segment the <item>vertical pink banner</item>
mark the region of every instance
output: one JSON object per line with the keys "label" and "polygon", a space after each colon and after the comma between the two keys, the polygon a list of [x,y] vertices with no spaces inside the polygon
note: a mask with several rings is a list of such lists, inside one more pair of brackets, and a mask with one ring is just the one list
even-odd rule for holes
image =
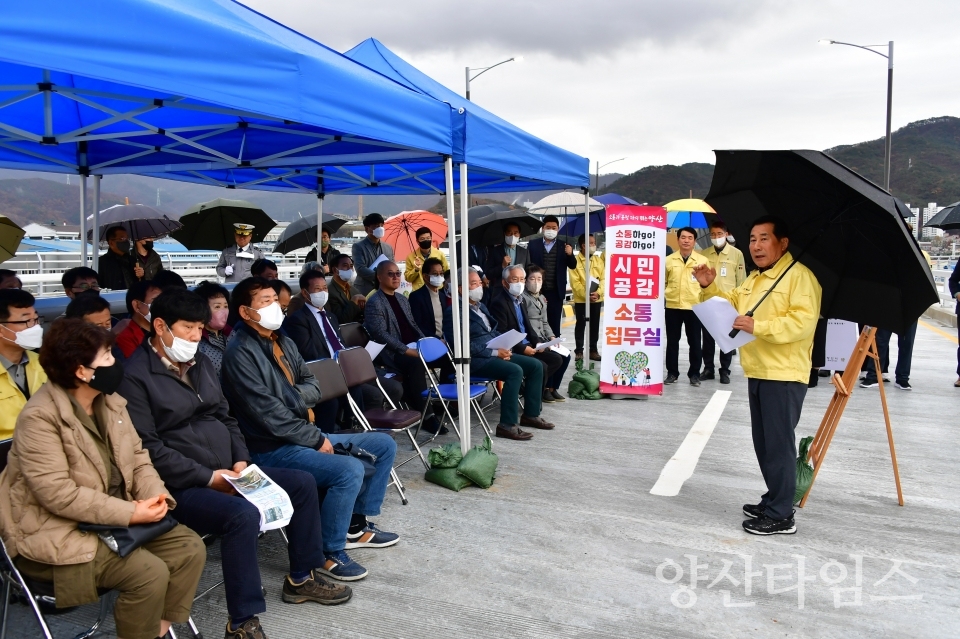
{"label": "vertical pink banner", "polygon": [[600,391],[604,393],[650,395],[663,393],[663,348],[666,338],[664,318],[663,286],[667,214],[664,207],[620,205],[606,207],[605,284],[603,311],[603,326],[600,337],[602,352]]}

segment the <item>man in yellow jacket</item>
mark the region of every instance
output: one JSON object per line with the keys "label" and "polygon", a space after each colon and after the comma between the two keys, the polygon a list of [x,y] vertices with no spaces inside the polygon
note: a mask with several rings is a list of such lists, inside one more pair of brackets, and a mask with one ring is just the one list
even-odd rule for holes
{"label": "man in yellow jacket", "polygon": [[444,272],[449,270],[447,259],[440,249],[432,246],[432,231],[425,226],[416,231],[418,249],[408,254],[405,260],[405,270],[404,277],[406,281],[412,285],[414,291],[425,285],[421,269],[426,260],[432,257],[441,261]]}
{"label": "man in yellow jacket", "polygon": [[12,438],[17,418],[27,401],[47,380],[47,376],[39,364],[37,354],[33,351],[41,346],[43,330],[39,323],[39,317],[34,307],[35,299],[29,292],[18,289],[0,289],[0,440]]}
{"label": "man in yellow jacket", "polygon": [[572,293],[576,321],[575,330],[575,358],[580,361],[583,357],[584,335],[586,324],[586,303],[588,297],[590,304],[590,333],[589,358],[598,362],[601,358],[597,345],[599,336],[599,327],[603,306],[603,296],[605,277],[605,261],[602,255],[598,255],[595,238],[591,235],[589,241],[590,285],[585,281],[585,237],[582,233],[578,239],[579,253],[576,258],[576,267],[568,270],[568,277]]}
{"label": "man in yellow jacket", "polygon": [[665,300],[665,325],[667,337],[666,358],[667,376],[664,380],[665,385],[675,383],[679,377],[679,344],[682,329],[685,329],[689,351],[689,367],[687,373],[690,384],[694,386],[700,386],[701,348],[702,326],[691,307],[701,302],[701,289],[694,275],[694,268],[699,265],[708,265],[707,258],[695,251],[696,231],[688,226],[677,230],[679,249],[666,257],[665,262],[664,296]]}
{"label": "man in yellow jacket", "polygon": [[[695,274],[706,298],[720,296],[728,300],[739,314],[731,327],[754,335],[756,339],[740,348],[740,360],[748,381],[748,393],[754,447],[767,490],[757,505],[745,504],[743,528],[749,533],[762,535],[795,533],[793,502],[796,485],[796,456],[795,428],[799,420],[810,374],[814,334],[820,310],[822,290],[814,274],[802,264],[796,263],[788,250],[789,232],[784,222],[772,216],[764,216],[755,221],[751,228],[749,244],[751,256],[758,269],[752,272],[740,286],[726,293],[716,284],[717,271],[706,265],[696,267]],[[772,286],[782,274],[783,278],[751,316],[746,315]]]}
{"label": "man in yellow jacket", "polygon": [[[699,251],[707,259],[711,268],[717,271],[716,281],[721,290],[728,292],[742,284],[746,277],[745,262],[742,252],[727,242],[728,229],[723,221],[714,218],[710,223],[711,246]],[[702,336],[703,373],[700,380],[715,380],[714,365],[715,340],[705,329]],[[727,353],[721,352],[719,356],[720,364],[720,383],[730,384],[730,370],[733,352]]]}

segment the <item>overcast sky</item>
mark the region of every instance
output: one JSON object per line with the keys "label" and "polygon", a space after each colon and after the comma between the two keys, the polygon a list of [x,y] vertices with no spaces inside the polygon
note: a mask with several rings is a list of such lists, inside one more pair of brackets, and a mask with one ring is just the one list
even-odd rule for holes
{"label": "overcast sky", "polygon": [[411,0],[243,0],[246,4],[342,52],[368,37],[375,37],[423,71],[462,94],[465,66],[482,67],[519,54],[525,58],[490,71],[471,85],[473,99],[486,108],[556,145],[600,162],[628,157],[600,172],[631,172],[648,165],[713,161],[712,148],[825,148],[884,136],[886,59],[852,47],[817,45],[820,37],[867,45],[895,41],[893,129],[915,120],[944,115],[960,116],[960,55],[957,47],[960,17],[955,0],[805,0],[799,3],[782,0],[477,0],[471,1]]}

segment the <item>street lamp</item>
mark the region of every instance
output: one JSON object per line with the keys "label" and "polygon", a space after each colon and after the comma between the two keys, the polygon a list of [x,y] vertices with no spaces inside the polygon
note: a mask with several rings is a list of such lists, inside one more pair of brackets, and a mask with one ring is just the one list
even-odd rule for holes
{"label": "street lamp", "polygon": [[[487,71],[501,65],[514,61],[519,62],[523,60],[523,56],[516,56],[487,67],[479,68],[475,68],[465,67],[465,73],[466,83],[465,96],[468,101],[471,99],[470,94],[470,82],[475,79]],[[471,77],[471,71],[479,71],[475,75]]]}
{"label": "street lamp", "polygon": [[[887,45],[860,45],[821,38],[819,45],[839,45],[850,46],[866,50],[886,58],[888,62],[887,90],[886,132],[884,162],[884,187],[889,193],[890,187],[891,157],[891,124],[892,102],[893,62],[894,41],[889,41]],[[887,55],[875,49],[887,46]]]}
{"label": "street lamp", "polygon": [[626,159],[626,157],[608,162],[600,166],[598,159],[596,163],[595,184],[594,195],[599,195],[599,173],[600,169],[611,164],[621,161]]}

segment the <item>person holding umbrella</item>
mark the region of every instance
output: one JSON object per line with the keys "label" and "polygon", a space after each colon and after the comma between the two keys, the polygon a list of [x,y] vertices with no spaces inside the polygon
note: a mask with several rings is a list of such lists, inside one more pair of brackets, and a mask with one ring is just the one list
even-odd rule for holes
{"label": "person holding umbrella", "polygon": [[[758,269],[752,272],[741,285],[729,292],[723,291],[717,282],[717,270],[706,264],[695,265],[693,272],[705,298],[720,296],[729,301],[739,313],[731,328],[752,334],[756,338],[740,348],[741,365],[748,380],[748,392],[754,447],[767,490],[758,504],[744,504],[743,512],[749,519],[742,524],[747,533],[761,535],[796,533],[793,504],[796,487],[796,462],[797,454],[795,434],[807,388],[811,364],[813,340],[821,305],[822,289],[813,271],[795,260],[789,251],[789,230],[782,220],[773,216],[761,216],[750,226],[749,245],[751,256]],[[776,283],[776,288],[760,305],[756,304]]]}
{"label": "person holding umbrella", "polygon": [[563,303],[567,285],[567,269],[576,268],[577,260],[573,253],[573,247],[565,241],[558,239],[560,225],[558,217],[551,215],[543,217],[542,238],[529,242],[528,249],[530,262],[543,269],[541,294],[545,298],[548,323],[554,335],[560,335]]}
{"label": "person holding umbrella", "polygon": [[494,245],[489,251],[486,263],[483,269],[488,279],[492,295],[496,295],[499,291],[503,290],[502,280],[499,276],[504,268],[513,265],[527,266],[530,262],[528,249],[519,245],[521,234],[521,227],[517,222],[508,221],[502,227],[504,240],[502,244]]}
{"label": "person holding umbrella", "polygon": [[222,252],[216,270],[219,276],[225,278],[225,282],[239,282],[251,276],[251,268],[255,260],[263,259],[264,255],[262,251],[251,244],[252,236],[255,226],[251,224],[239,223],[233,223],[235,244],[227,247]]}
{"label": "person holding umbrella", "polygon": [[362,221],[367,237],[354,244],[352,248],[352,259],[358,276],[355,283],[355,287],[362,295],[366,296],[377,287],[377,278],[371,265],[382,255],[388,260],[394,261],[394,248],[380,239],[385,235],[384,225],[385,221],[382,215],[378,213],[370,213]]}
{"label": "person holding umbrella", "polygon": [[[745,262],[742,252],[727,242],[728,231],[724,222],[718,219],[712,219],[709,224],[710,235],[712,246],[699,251],[708,261],[711,267],[717,271],[717,281],[720,288],[728,292],[743,283],[746,276]],[[714,363],[715,340],[708,332],[702,331],[702,355],[704,369],[700,380],[715,380]],[[719,357],[720,361],[720,383],[730,384],[730,369],[732,362],[733,352],[727,353],[721,352]]]}
{"label": "person holding umbrella", "polygon": [[123,227],[118,225],[106,230],[105,237],[108,244],[108,250],[99,257],[98,273],[100,286],[113,290],[126,290],[136,281],[130,258],[130,243],[128,233]]}
{"label": "person holding umbrella", "polygon": [[132,256],[133,272],[137,280],[152,280],[162,268],[162,261],[159,255],[153,248],[154,244],[153,239],[138,239],[134,244],[134,251]]}
{"label": "person holding umbrella", "polygon": [[329,275],[332,262],[340,253],[331,246],[331,232],[325,227],[321,227],[321,245],[319,254],[316,247],[312,248],[306,255],[305,262],[315,261],[319,263],[324,274]]}
{"label": "person holding umbrella", "polygon": [[408,254],[405,260],[405,268],[404,279],[412,285],[414,291],[424,286],[425,282],[421,271],[426,260],[433,258],[440,261],[444,272],[449,269],[446,257],[439,248],[433,246],[433,235],[431,229],[426,227],[421,227],[416,232],[416,237],[418,249]]}
{"label": "person holding umbrella", "polygon": [[689,366],[687,374],[691,386],[700,386],[701,348],[702,327],[691,307],[701,301],[701,292],[693,273],[696,266],[709,264],[707,258],[695,252],[696,232],[693,228],[686,226],[677,230],[679,250],[666,257],[664,293],[665,303],[665,321],[667,337],[666,362],[668,376],[664,381],[665,385],[675,383],[679,378],[679,346],[681,330],[685,330],[689,349]]}

